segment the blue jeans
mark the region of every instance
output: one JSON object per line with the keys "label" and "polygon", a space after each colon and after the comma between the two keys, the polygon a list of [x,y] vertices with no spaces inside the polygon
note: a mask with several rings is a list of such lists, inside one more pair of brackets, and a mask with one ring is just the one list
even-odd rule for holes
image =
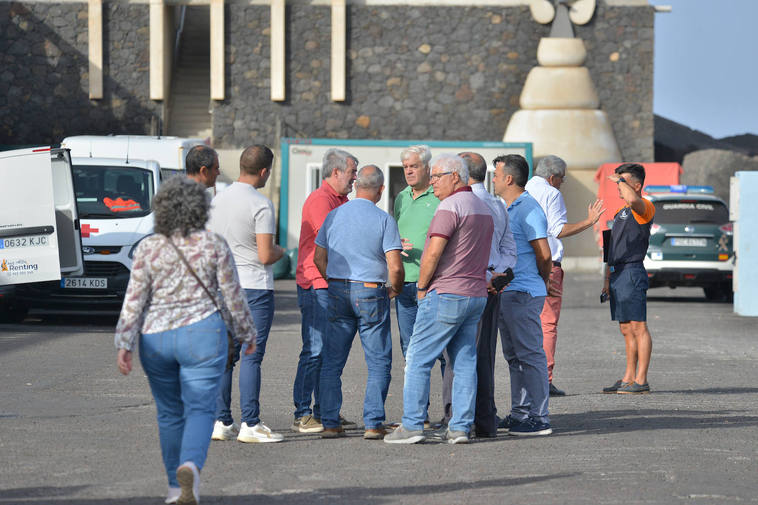
{"label": "blue jeans", "polygon": [[224,370],[227,357],[227,341],[226,328],[220,314],[216,313],[194,324],[163,332],[141,335],[139,349],[140,360],[147,376],[156,405],[161,449],[169,485],[177,488],[176,470],[179,465],[191,461],[201,470],[205,461],[215,418],[215,403],[218,392],[219,380]]}
{"label": "blue jeans", "polygon": [[[402,292],[395,297],[395,301],[396,313],[400,337],[401,350],[404,358],[406,356],[407,350],[413,331],[418,308],[417,295],[417,284],[414,282],[406,282],[403,286]],[[441,373],[443,378],[446,364],[444,357],[441,354],[439,358]]]}
{"label": "blue jeans", "polygon": [[384,406],[391,378],[392,349],[389,301],[385,287],[370,288],[358,283],[332,280],[329,284],[328,293],[329,298],[327,314],[328,324],[324,340],[320,381],[322,423],[325,428],[335,428],[340,426],[339,414],[342,403],[342,385],[341,376],[351,348],[356,331],[358,330],[364,351],[368,374],[364,399],[363,417],[366,430],[382,426],[385,419],[385,411]]}
{"label": "blue jeans", "polygon": [[[299,358],[293,389],[293,397],[295,409],[294,418],[311,415],[320,419],[320,396],[319,385],[321,366],[322,343],[327,323],[326,313],[328,302],[328,296],[327,289],[305,289],[297,286],[298,304],[301,311],[301,328],[302,348]],[[313,408],[311,411],[311,400],[313,396]]]}
{"label": "blue jeans", "polygon": [[404,283],[402,291],[395,298],[396,313],[400,337],[401,350],[404,358],[405,357],[412,333],[416,318],[418,308],[417,303],[417,284],[413,282]]}
{"label": "blue jeans", "polygon": [[[241,414],[241,421],[252,427],[260,422],[260,405],[259,401],[261,382],[261,364],[265,353],[266,345],[274,314],[274,290],[256,289],[244,289],[244,290],[257,332],[255,351],[249,355],[244,354],[247,344],[242,345],[236,340],[233,361],[235,365],[242,355],[242,361],[240,365],[239,383]],[[233,368],[225,371],[221,379],[220,392],[217,401],[217,420],[221,421],[226,425],[232,424],[233,420],[230,407],[231,399]]]}
{"label": "blue jeans", "polygon": [[500,311],[498,325],[500,329],[503,354],[509,365],[511,389],[511,416],[518,420],[525,420],[528,416],[549,424],[548,410],[549,386],[546,356],[543,347],[543,337],[540,316],[543,308],[545,296],[533,297],[528,293],[516,291],[503,291],[500,296]]}
{"label": "blue jeans", "polygon": [[430,371],[435,361],[446,347],[455,375],[452,388],[452,414],[449,424],[449,430],[468,432],[473,421],[477,387],[476,358],[476,339],[477,327],[486,304],[487,297],[471,297],[444,293],[440,294],[434,289],[420,301],[414,330],[406,357],[405,380],[403,395],[404,414],[401,422],[405,428],[411,430],[422,430],[428,403]]}

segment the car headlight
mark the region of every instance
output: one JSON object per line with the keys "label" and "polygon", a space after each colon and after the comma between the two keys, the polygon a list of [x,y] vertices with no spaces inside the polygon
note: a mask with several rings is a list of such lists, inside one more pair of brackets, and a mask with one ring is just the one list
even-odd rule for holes
{"label": "car headlight", "polygon": [[133,259],[133,256],[138,246],[143,240],[152,235],[153,234],[148,234],[141,238],[136,242],[133,245],[130,250],[128,254],[128,259]]}

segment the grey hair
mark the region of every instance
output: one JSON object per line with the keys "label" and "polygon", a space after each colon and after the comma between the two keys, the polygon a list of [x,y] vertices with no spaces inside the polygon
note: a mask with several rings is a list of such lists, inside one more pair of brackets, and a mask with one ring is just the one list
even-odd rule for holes
{"label": "grey hair", "polygon": [[348,160],[353,160],[357,167],[358,161],[356,157],[346,151],[335,148],[330,148],[324,153],[322,164],[322,179],[326,179],[331,176],[332,173],[335,168],[341,172],[345,172],[348,164]]}
{"label": "grey hair", "polygon": [[177,232],[186,237],[192,232],[204,229],[209,214],[210,202],[204,186],[190,178],[177,176],[171,178],[161,185],[153,201],[152,207],[154,212],[154,231],[159,234],[170,236]]}
{"label": "grey hair", "polygon": [[458,154],[467,164],[469,174],[469,178],[482,183],[485,179],[487,171],[487,164],[483,157],[477,153],[469,152],[463,152]]}
{"label": "grey hair", "polygon": [[534,174],[547,179],[551,176],[558,176],[562,177],[565,176],[567,166],[565,161],[559,157],[554,155],[549,155],[542,158],[535,169]]}
{"label": "grey hair", "polygon": [[456,172],[464,184],[468,184],[469,177],[467,164],[464,159],[457,155],[449,153],[438,154],[430,160],[430,166],[433,167],[439,166],[446,172]]}
{"label": "grey hair", "polygon": [[[384,183],[384,175],[380,168],[376,165],[371,164],[363,167],[358,171],[357,178],[355,182],[355,187],[362,189],[374,189],[378,190]],[[366,170],[368,169],[374,169],[372,170]]]}
{"label": "grey hair", "polygon": [[402,162],[406,159],[412,154],[416,154],[419,158],[424,166],[428,171],[430,168],[430,161],[432,157],[430,147],[426,145],[412,145],[402,150],[400,156]]}

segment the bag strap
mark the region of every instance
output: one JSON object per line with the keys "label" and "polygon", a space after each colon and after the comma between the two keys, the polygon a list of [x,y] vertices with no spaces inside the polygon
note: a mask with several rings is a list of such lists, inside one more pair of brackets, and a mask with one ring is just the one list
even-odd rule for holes
{"label": "bag strap", "polygon": [[167,237],[167,240],[171,245],[174,249],[181,260],[198,283],[204,290],[213,303],[217,310],[221,311],[215,298],[210,291],[201,280],[197,274],[191,266],[186,258],[175,243],[171,239]]}

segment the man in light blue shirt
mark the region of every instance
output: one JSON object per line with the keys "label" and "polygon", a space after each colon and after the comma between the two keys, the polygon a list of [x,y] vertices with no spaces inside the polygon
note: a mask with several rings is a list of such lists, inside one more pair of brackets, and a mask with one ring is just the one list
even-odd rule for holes
{"label": "man in light blue shirt", "polygon": [[356,331],[360,334],[368,370],[363,416],[365,425],[364,439],[382,439],[384,435],[385,401],[390,382],[391,356],[390,300],[403,290],[404,271],[401,254],[402,246],[395,219],[375,206],[382,194],[384,177],[380,169],[373,164],[360,168],[355,184],[356,198],[331,211],[327,216],[315,240],[314,262],[323,278],[327,280],[330,301],[327,312],[328,325],[324,337],[320,381],[322,438],[335,438],[345,435],[338,416],[342,402],[341,377]]}
{"label": "man in light blue shirt", "polygon": [[517,251],[517,261],[514,270],[515,277],[501,295],[499,322],[504,355],[509,365],[511,384],[511,413],[503,421],[510,435],[549,435],[552,431],[548,415],[548,381],[546,357],[543,349],[540,316],[544,303],[552,265],[550,249],[547,239],[547,219],[537,201],[525,191],[529,168],[525,159],[519,155],[504,155],[496,158],[493,162],[496,170],[493,180],[496,193],[505,200]]}
{"label": "man in light blue shirt", "polygon": [[[489,285],[486,305],[478,326],[476,337],[477,359],[477,392],[474,424],[477,437],[492,438],[497,436],[496,408],[494,394],[494,376],[500,295]],[[487,163],[481,155],[470,151],[457,154],[466,161],[469,173],[469,184],[474,194],[487,205],[493,218],[494,228],[489,257],[487,280],[491,280],[493,273],[503,273],[509,268],[514,268],[517,260],[516,245],[510,227],[508,213],[500,200],[488,192],[484,185],[487,169]],[[446,367],[444,374],[442,394],[445,408],[445,420],[449,421],[452,416],[452,386],[454,375],[452,367]]]}

